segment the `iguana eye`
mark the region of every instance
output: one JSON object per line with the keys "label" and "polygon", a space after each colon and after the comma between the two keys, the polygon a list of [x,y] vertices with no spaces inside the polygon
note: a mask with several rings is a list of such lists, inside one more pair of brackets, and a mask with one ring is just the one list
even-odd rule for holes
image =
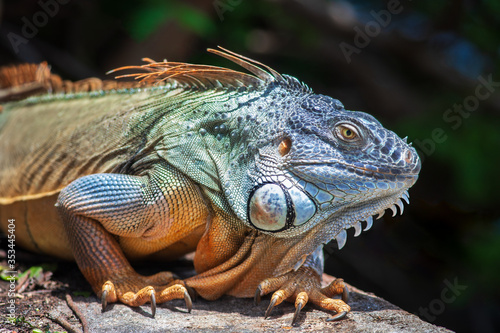
{"label": "iguana eye", "polygon": [[361,138],[357,129],[357,128],[349,124],[340,124],[335,127],[335,133],[338,138],[346,142],[355,142],[361,140]]}

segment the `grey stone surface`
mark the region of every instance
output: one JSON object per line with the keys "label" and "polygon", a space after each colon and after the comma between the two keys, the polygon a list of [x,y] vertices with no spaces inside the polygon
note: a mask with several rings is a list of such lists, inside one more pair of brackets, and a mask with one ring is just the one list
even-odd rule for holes
{"label": "grey stone surface", "polygon": [[[136,309],[120,304],[110,304],[105,312],[101,312],[101,307],[96,297],[74,297],[75,304],[79,307],[89,323],[90,332],[218,332],[222,331],[231,332],[265,332],[288,331],[313,332],[319,331],[328,332],[452,332],[447,329],[430,324],[378,297],[349,286],[351,293],[351,299],[349,303],[352,309],[346,318],[337,322],[326,322],[325,319],[332,315],[309,304],[303,311],[296,326],[290,326],[294,311],[293,304],[285,302],[274,309],[270,318],[264,320],[263,316],[269,301],[269,297],[263,299],[260,305],[255,306],[252,299],[240,299],[228,296],[215,301],[207,301],[199,298],[193,305],[193,310],[191,314],[187,313],[183,300],[176,300],[158,306],[155,319],[151,317],[149,303]],[[60,313],[72,318],[72,313],[65,303],[61,303],[56,310]],[[78,325],[73,317],[74,326]]]}

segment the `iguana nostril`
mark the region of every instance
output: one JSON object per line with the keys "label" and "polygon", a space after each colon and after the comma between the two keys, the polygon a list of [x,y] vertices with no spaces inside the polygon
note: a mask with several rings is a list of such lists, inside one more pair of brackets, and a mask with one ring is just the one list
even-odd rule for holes
{"label": "iguana nostril", "polygon": [[407,163],[411,163],[412,161],[413,155],[411,151],[409,150],[407,150],[405,154],[405,162]]}

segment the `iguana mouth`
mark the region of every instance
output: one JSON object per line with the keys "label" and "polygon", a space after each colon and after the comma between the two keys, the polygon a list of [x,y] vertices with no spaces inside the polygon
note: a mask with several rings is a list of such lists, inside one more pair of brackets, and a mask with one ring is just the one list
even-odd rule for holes
{"label": "iguana mouth", "polygon": [[400,168],[387,168],[383,166],[379,167],[374,167],[370,168],[352,164],[348,164],[340,162],[324,162],[320,161],[316,162],[312,161],[303,162],[299,161],[295,161],[290,163],[292,168],[312,166],[326,166],[334,168],[338,170],[344,170],[353,174],[356,174],[360,176],[365,176],[374,177],[379,179],[396,178],[413,178],[417,178],[420,170],[420,166],[416,165],[413,169],[407,168],[404,173]]}

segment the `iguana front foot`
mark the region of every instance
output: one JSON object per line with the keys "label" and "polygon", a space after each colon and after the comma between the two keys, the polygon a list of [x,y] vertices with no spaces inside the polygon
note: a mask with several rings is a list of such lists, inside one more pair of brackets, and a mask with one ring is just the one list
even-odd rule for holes
{"label": "iguana front foot", "polygon": [[[344,318],[350,310],[350,306],[347,304],[349,297],[349,292],[342,279],[336,279],[327,286],[321,289],[321,280],[316,270],[310,267],[301,267],[297,271],[293,271],[279,277],[271,278],[265,280],[260,283],[255,294],[255,302],[259,303],[262,296],[274,291],[269,305],[265,313],[265,319],[269,316],[273,308],[286,300],[294,302],[296,310],[291,324],[294,325],[302,308],[310,301],[323,309],[335,311],[337,314],[326,321],[338,320]],[[333,299],[332,296],[342,294],[342,299]]]}
{"label": "iguana front foot", "polygon": [[113,282],[109,280],[102,285],[101,294],[102,311],[104,311],[108,303],[112,303],[118,301],[133,307],[141,306],[147,302],[151,303],[152,318],[155,316],[157,303],[163,303],[175,299],[184,299],[189,313],[192,308],[192,300],[188,288],[182,280],[173,280],[173,275],[169,272],[162,272],[149,277],[136,274],[132,277],[128,276]]}

